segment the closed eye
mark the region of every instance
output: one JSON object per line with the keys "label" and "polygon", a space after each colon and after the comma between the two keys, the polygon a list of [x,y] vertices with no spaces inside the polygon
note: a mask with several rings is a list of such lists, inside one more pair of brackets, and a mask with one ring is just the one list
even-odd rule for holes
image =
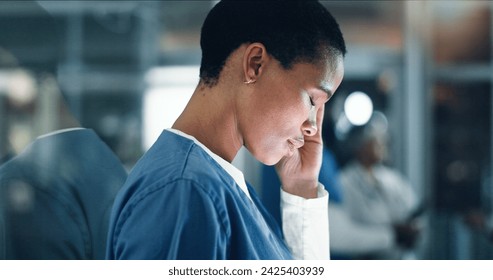
{"label": "closed eye", "polygon": [[310,95],[309,100],[310,98],[310,104],[313,106],[315,106],[315,103],[312,97]]}

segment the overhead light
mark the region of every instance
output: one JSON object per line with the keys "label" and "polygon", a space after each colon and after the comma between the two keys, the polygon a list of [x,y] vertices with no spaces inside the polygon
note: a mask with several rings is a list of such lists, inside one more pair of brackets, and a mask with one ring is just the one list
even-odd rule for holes
{"label": "overhead light", "polygon": [[359,126],[366,124],[370,119],[372,115],[373,111],[373,104],[369,96],[363,92],[357,91],[350,94],[346,99],[344,105],[344,112],[348,120],[352,125]]}

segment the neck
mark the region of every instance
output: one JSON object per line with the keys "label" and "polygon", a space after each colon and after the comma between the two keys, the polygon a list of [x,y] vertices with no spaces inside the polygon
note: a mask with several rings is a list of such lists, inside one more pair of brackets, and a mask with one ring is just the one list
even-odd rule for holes
{"label": "neck", "polygon": [[236,118],[236,108],[232,96],[234,93],[224,90],[218,85],[211,87],[204,86],[199,84],[191,98],[185,109],[172,127],[190,135],[194,137],[208,148],[214,153],[229,162],[232,162],[237,153],[243,144],[241,133],[239,131]]}

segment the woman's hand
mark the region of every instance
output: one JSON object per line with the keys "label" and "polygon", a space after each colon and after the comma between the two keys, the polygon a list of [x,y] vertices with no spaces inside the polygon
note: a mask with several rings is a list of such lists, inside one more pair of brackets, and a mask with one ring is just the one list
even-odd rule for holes
{"label": "woman's hand", "polygon": [[317,198],[317,193],[318,179],[322,161],[323,145],[321,133],[322,123],[324,115],[324,106],[322,105],[316,112],[316,132],[312,135],[304,134],[304,145],[300,148],[295,150],[292,156],[282,158],[276,165],[276,169],[281,181],[283,190],[291,194],[307,198]]}

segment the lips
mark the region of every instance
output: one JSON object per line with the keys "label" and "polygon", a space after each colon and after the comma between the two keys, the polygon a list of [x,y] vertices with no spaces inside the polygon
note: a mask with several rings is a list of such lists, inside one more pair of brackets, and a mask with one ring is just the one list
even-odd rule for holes
{"label": "lips", "polygon": [[304,139],[302,138],[297,138],[295,139],[289,139],[288,141],[291,147],[292,146],[294,148],[298,149],[302,147],[304,144]]}

